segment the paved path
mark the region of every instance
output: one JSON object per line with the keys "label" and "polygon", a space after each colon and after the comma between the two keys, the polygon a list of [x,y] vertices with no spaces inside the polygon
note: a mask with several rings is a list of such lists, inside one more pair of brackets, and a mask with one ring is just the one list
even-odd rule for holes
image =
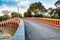
{"label": "paved path", "polygon": [[25,28],[24,27],[24,23],[22,19],[20,19],[20,23],[18,28],[12,39],[13,40],[25,40],[25,30],[24,32]]}
{"label": "paved path", "polygon": [[60,40],[60,28],[55,27],[50,25],[39,22],[38,22],[27,20],[24,21],[25,27],[26,31],[25,29],[26,40]]}

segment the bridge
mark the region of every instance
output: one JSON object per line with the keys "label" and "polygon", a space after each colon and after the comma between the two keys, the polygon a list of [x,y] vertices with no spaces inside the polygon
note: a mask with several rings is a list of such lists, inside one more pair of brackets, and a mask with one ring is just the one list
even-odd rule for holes
{"label": "bridge", "polygon": [[[5,21],[0,22],[0,30],[2,30],[12,35],[13,35],[13,40],[60,40],[60,20],[59,19],[55,19],[45,18],[35,18],[31,17],[33,18],[23,18],[22,20],[19,18],[15,18],[9,19]],[[13,30],[14,30],[14,31],[13,32]]]}
{"label": "bridge", "polygon": [[55,19],[45,18],[24,18],[23,17],[24,21],[25,25],[24,23],[25,29],[25,40],[60,40],[60,20],[59,19]]}
{"label": "bridge", "polygon": [[20,21],[20,19],[18,18],[14,18],[10,19],[3,21],[0,22],[0,30],[1,30],[12,35],[15,33],[19,25]]}

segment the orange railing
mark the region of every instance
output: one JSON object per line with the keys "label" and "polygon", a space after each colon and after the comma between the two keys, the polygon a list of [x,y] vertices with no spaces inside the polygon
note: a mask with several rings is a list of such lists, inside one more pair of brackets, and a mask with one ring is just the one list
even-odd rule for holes
{"label": "orange railing", "polygon": [[15,27],[16,25],[16,28],[19,26],[20,20],[19,18],[13,18],[3,21],[0,22],[0,26],[5,26],[5,25],[9,27]]}
{"label": "orange railing", "polygon": [[47,18],[37,18],[31,17],[33,18],[23,18],[26,20],[30,20],[37,21],[49,24],[55,26],[60,27],[60,20],[59,19],[55,19]]}
{"label": "orange railing", "polygon": [[0,21],[0,30],[1,30],[12,35],[13,36],[19,26],[20,22],[20,19],[18,18],[12,18],[4,21]]}
{"label": "orange railing", "polygon": [[60,20],[59,19],[55,19],[43,18],[38,18],[34,19],[34,20],[45,23],[55,26],[60,27]]}

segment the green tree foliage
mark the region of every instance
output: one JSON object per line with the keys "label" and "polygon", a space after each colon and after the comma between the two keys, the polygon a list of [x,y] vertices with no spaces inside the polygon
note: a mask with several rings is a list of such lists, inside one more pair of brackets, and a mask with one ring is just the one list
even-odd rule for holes
{"label": "green tree foliage", "polygon": [[0,17],[0,21],[3,21],[3,17],[1,15]]}
{"label": "green tree foliage", "polygon": [[60,4],[59,4],[60,0],[58,0],[55,4],[55,5],[57,8],[57,10],[59,18],[60,18],[60,7],[56,6],[58,5],[60,5]]}
{"label": "green tree foliage", "polygon": [[30,10],[30,11],[35,13],[47,11],[44,7],[41,2],[34,2],[36,3],[32,3],[30,6],[28,10]]}
{"label": "green tree foliage", "polygon": [[58,13],[56,13],[52,16],[50,17],[53,18],[58,19],[59,18]]}
{"label": "green tree foliage", "polygon": [[3,21],[9,19],[11,17],[8,15],[2,15],[4,16],[0,16],[0,21]]}
{"label": "green tree foliage", "polygon": [[[55,13],[53,14],[57,13],[60,19],[60,9],[54,9],[49,13],[51,14]],[[54,13],[54,11],[55,11],[55,12]]]}
{"label": "green tree foliage", "polygon": [[44,8],[44,7],[41,2],[34,2],[36,3],[32,3],[28,9],[28,11],[24,13],[24,17],[32,17],[33,16],[32,13],[34,13],[34,17],[43,17],[43,15],[39,13],[46,12],[48,11]]}
{"label": "green tree foliage", "polygon": [[54,9],[52,8],[48,8],[48,11],[50,15],[52,15],[54,11]]}
{"label": "green tree foliage", "polygon": [[19,17],[20,19],[22,16],[22,15],[18,13],[14,12],[11,13],[11,18]]}
{"label": "green tree foliage", "polygon": [[60,9],[58,9],[58,15],[60,19]]}
{"label": "green tree foliage", "polygon": [[8,16],[9,12],[8,10],[4,10],[3,12],[2,10],[3,16],[0,16],[0,21],[6,20],[10,18],[9,14]]}
{"label": "green tree foliage", "polygon": [[28,11],[24,13],[24,17],[32,17],[32,15],[31,11]]}
{"label": "green tree foliage", "polygon": [[24,17],[28,17],[28,13],[26,11],[24,14]]}
{"label": "green tree foliage", "polygon": [[41,14],[35,14],[34,17],[43,17],[43,15]]}

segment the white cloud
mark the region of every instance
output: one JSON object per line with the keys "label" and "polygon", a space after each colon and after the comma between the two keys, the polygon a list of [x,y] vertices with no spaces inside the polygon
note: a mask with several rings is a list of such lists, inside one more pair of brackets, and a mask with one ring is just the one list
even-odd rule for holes
{"label": "white cloud", "polygon": [[47,9],[51,7],[54,8],[55,8],[57,7],[53,4],[55,4],[57,0],[51,0],[51,2],[50,3],[46,3],[42,2],[45,8]]}
{"label": "white cloud", "polygon": [[43,3],[44,7],[47,9],[51,7],[54,8],[55,8],[57,7],[53,4],[49,4]]}
{"label": "white cloud", "polygon": [[18,6],[23,7],[28,7],[30,2],[28,1],[20,1],[22,2],[18,3]]}
{"label": "white cloud", "polygon": [[2,11],[7,10],[11,12],[15,11],[16,13],[17,11],[17,7],[13,6],[8,6],[4,4],[3,6],[0,6],[0,16],[4,15],[3,14]]}
{"label": "white cloud", "polygon": [[[3,14],[2,11],[5,10],[7,10],[12,12],[16,11],[14,12],[18,12],[17,6],[9,6],[5,4],[4,3],[1,7],[0,5],[0,16],[4,15]],[[23,8],[19,7],[19,12],[22,14],[27,11],[28,7],[28,6],[25,8]],[[27,3],[28,3],[26,0],[25,3],[21,2],[21,5],[25,6],[26,4]],[[24,3],[25,5],[23,5]],[[27,4],[27,5],[28,5],[29,4]]]}
{"label": "white cloud", "polygon": [[[19,12],[22,14],[27,11],[28,7],[29,9],[30,1],[28,0],[23,1],[17,0],[11,0],[13,1],[20,2],[17,4],[19,7]],[[13,13],[13,11],[17,12],[17,6],[8,6],[5,4],[2,5],[4,6],[0,6],[0,15],[2,15],[2,11],[5,10],[12,11]],[[43,3],[43,4],[45,7],[47,9],[51,7],[55,8],[56,7],[52,4],[54,3],[50,4]],[[9,0],[5,0],[7,1]],[[23,7],[24,7],[24,8],[23,9]]]}
{"label": "white cloud", "polygon": [[21,0],[3,0],[1,1],[6,1],[7,2],[12,1],[19,2]]}
{"label": "white cloud", "polygon": [[15,0],[13,1],[19,2],[21,0]]}
{"label": "white cloud", "polygon": [[[17,6],[8,6],[9,5],[3,4],[2,6],[0,6],[0,16],[3,15],[2,13],[3,10],[8,10],[8,11],[14,12],[15,11],[15,12],[18,12]],[[19,12],[22,14],[25,12],[26,12],[29,6],[29,1],[26,0],[26,1],[22,1],[16,5],[19,5]],[[21,8],[21,6],[27,7],[26,8]],[[17,1],[17,0],[14,1]],[[7,0],[8,1],[8,0]],[[19,1],[19,0],[18,0]]]}

